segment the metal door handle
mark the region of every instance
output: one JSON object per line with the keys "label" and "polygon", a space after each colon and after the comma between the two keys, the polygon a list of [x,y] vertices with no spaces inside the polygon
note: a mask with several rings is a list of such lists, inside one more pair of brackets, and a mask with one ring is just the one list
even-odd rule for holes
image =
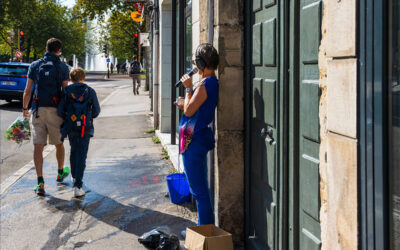
{"label": "metal door handle", "polygon": [[264,137],[265,137],[265,141],[269,143],[271,145],[272,145],[276,144],[275,140],[273,138],[273,129],[270,127],[266,127],[268,128],[263,128],[261,131],[261,136]]}

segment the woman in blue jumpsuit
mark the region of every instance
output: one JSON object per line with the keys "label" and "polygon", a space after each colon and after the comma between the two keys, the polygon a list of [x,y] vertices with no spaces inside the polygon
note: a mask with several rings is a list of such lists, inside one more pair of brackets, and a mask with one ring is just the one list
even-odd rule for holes
{"label": "woman in blue jumpsuit", "polygon": [[218,66],[218,54],[215,48],[210,44],[200,44],[196,51],[194,62],[202,79],[199,84],[195,87],[189,75],[184,75],[181,80],[186,89],[186,92],[183,105],[178,105],[184,112],[179,128],[180,138],[180,151],[182,155],[184,168],[189,184],[191,192],[197,202],[197,207],[199,218],[198,225],[214,224],[214,217],[212,207],[210,192],[208,187],[207,170],[207,152],[214,148],[215,143],[214,136],[210,126],[214,118],[216,105],[217,105],[219,88],[218,80],[215,75],[215,71]]}

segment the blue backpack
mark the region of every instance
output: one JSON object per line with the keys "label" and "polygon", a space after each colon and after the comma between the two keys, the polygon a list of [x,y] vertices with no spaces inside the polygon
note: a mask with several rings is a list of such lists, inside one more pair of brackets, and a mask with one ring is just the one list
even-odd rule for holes
{"label": "blue backpack", "polygon": [[37,77],[37,81],[36,81],[32,105],[37,117],[38,117],[37,111],[39,107],[57,107],[61,96],[61,89],[62,85],[61,74],[61,70],[59,69],[60,65],[60,61],[55,61],[40,59]]}
{"label": "blue backpack", "polygon": [[72,132],[75,133],[79,133],[83,139],[85,133],[85,129],[91,125],[92,121],[92,111],[91,107],[92,105],[92,101],[90,97],[90,89],[86,84],[84,87],[76,88],[65,88],[66,114],[64,124],[61,130],[62,134],[62,139]]}

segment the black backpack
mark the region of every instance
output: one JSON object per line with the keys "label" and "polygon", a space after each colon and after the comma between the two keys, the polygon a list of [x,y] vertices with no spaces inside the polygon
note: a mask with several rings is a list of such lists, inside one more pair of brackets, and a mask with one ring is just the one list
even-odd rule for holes
{"label": "black backpack", "polygon": [[57,107],[61,96],[61,87],[62,83],[61,76],[60,63],[59,61],[55,61],[40,59],[37,78],[37,82],[35,85],[33,100],[33,111],[37,113],[39,106],[44,107]]}
{"label": "black backpack", "polygon": [[137,61],[135,61],[131,63],[130,66],[130,74],[138,74],[142,73],[140,71],[140,63]]}
{"label": "black backpack", "polygon": [[66,114],[64,123],[61,131],[62,133],[62,139],[72,132],[81,134],[82,139],[85,134],[86,128],[92,126],[92,111],[91,107],[92,105],[92,101],[90,97],[90,89],[86,84],[82,87],[76,88],[71,88],[69,87],[65,89],[66,109]]}

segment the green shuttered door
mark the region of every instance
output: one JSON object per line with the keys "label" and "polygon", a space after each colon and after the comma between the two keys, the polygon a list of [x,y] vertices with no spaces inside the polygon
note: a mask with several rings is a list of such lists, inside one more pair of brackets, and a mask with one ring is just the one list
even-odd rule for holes
{"label": "green shuttered door", "polygon": [[[247,224],[247,249],[283,249],[284,245],[291,249],[321,249],[319,213],[320,205],[319,182],[319,102],[320,92],[318,84],[319,75],[318,62],[318,53],[321,36],[321,23],[322,1],[303,0],[285,5],[293,9],[283,9],[284,0],[252,0],[251,13],[251,27],[247,27],[251,34],[251,69],[252,85],[251,89],[252,111],[251,120],[250,157],[247,213],[249,213]],[[286,142],[282,141],[282,131],[289,131],[291,137]],[[285,50],[284,37],[292,39]],[[290,28],[285,29],[284,19],[289,21]],[[282,176],[288,176],[288,182],[282,181]],[[289,154],[283,155],[284,147],[288,149]],[[285,196],[289,198],[287,204],[283,202]],[[283,105],[289,105],[285,114]],[[282,18],[286,12],[289,18]],[[286,77],[288,84],[283,83]],[[283,162],[289,162],[286,167]],[[289,119],[282,119],[285,115]],[[283,188],[283,183],[288,186]],[[286,234],[283,238],[281,233]],[[282,123],[287,120],[287,124]]]}

